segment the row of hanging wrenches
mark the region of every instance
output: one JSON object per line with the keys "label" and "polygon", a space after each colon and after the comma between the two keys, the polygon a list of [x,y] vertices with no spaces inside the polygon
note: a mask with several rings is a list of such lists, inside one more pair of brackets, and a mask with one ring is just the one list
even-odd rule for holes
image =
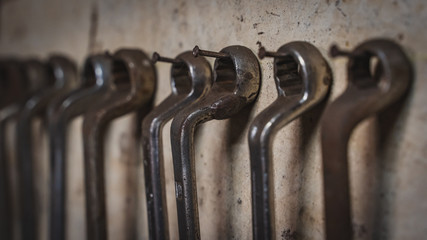
{"label": "row of hanging wrenches", "polygon": [[[255,100],[259,91],[261,79],[261,71],[257,57],[245,46],[229,46],[218,52],[202,50],[196,46],[193,50],[182,53],[173,59],[154,53],[151,61],[142,51],[134,49],[122,49],[113,54],[107,53],[89,56],[84,63],[82,77],[78,78],[75,63],[61,56],[51,57],[47,62],[33,61],[21,62],[12,60],[0,62],[1,85],[0,122],[0,165],[1,169],[0,188],[0,234],[12,240],[12,218],[8,166],[5,142],[5,124],[11,119],[17,119],[17,155],[19,166],[19,177],[22,240],[37,239],[36,208],[34,183],[31,123],[36,116],[46,116],[49,129],[51,174],[50,199],[50,239],[66,239],[66,152],[67,126],[72,119],[80,115],[84,115],[83,132],[87,238],[98,240],[108,239],[105,190],[103,137],[110,122],[114,119],[131,112],[149,108],[154,95],[156,83],[155,63],[159,61],[171,63],[171,94],[145,117],[142,124],[142,143],[149,230],[150,239],[169,239],[162,143],[162,127],[171,119],[171,142],[174,170],[175,188],[180,239],[200,239],[194,149],[194,133],[197,126],[209,120],[231,118]],[[352,129],[364,118],[377,112],[396,101],[405,93],[411,79],[411,69],[409,61],[399,46],[389,40],[375,39],[361,44],[352,52],[339,51],[337,47],[331,47],[331,56],[343,55],[349,58],[348,69],[349,86],[342,96],[327,107],[321,121],[325,195],[326,239],[352,239],[347,160],[347,144]],[[292,42],[282,46],[277,52],[268,52],[262,46],[259,51],[259,58],[274,57],[274,77],[279,98],[253,119],[248,134],[251,170],[253,231],[253,239],[275,239],[274,209],[272,196],[273,182],[271,176],[272,146],[274,135],[289,123],[322,102],[326,102],[332,81],[331,69],[322,54],[312,44],[305,42]],[[370,63],[375,56],[379,59],[372,74]],[[216,58],[213,69],[203,56]]]}

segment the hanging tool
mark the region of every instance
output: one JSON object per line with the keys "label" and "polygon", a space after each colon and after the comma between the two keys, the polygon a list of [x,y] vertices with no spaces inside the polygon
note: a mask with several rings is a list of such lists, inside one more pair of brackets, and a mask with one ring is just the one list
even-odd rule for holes
{"label": "hanging tool", "polygon": [[155,68],[147,56],[141,50],[123,49],[116,52],[102,67],[95,69],[96,76],[112,83],[103,99],[93,105],[86,113],[84,117],[83,128],[84,158],[86,198],[87,238],[93,240],[107,239],[107,232],[105,194],[104,171],[104,158],[103,137],[108,124],[114,119],[136,110],[147,104],[153,96],[155,88]]}
{"label": "hanging tool", "polygon": [[0,235],[5,239],[13,239],[13,228],[14,218],[13,207],[14,203],[12,199],[11,178],[10,172],[12,171],[9,160],[7,157],[6,134],[6,125],[19,111],[22,107],[23,103],[29,92],[28,86],[25,82],[25,77],[23,73],[25,70],[22,62],[14,59],[5,59],[0,61],[0,142],[0,221]]}
{"label": "hanging tool", "polygon": [[19,164],[21,209],[22,221],[22,239],[25,240],[29,239],[33,240],[38,238],[36,214],[37,208],[35,196],[35,191],[33,183],[36,176],[33,175],[33,161],[32,128],[32,120],[36,117],[44,114],[49,103],[56,98],[65,94],[77,85],[76,68],[75,64],[67,58],[60,56],[53,56],[44,64],[37,62],[33,62],[33,72],[29,75],[35,75],[37,81],[44,82],[45,87],[38,91],[26,101],[24,107],[20,113],[17,122],[17,159]]}
{"label": "hanging tool", "polygon": [[195,58],[191,52],[185,52],[172,59],[162,57],[156,53],[153,54],[153,62],[162,61],[172,63],[171,74],[171,83],[172,93],[158,106],[154,109],[144,118],[142,132],[142,142],[143,150],[147,204],[148,221],[150,235],[150,239],[169,239],[168,219],[165,188],[163,150],[162,149],[162,129],[165,123],[171,119],[183,108],[196,102],[207,93],[211,86],[212,82],[212,71],[210,66],[206,59],[202,57]]}
{"label": "hanging tool", "polygon": [[66,217],[66,172],[66,150],[67,128],[69,123],[76,117],[86,112],[92,104],[99,101],[107,94],[111,84],[110,78],[105,78],[101,74],[110,62],[110,57],[105,54],[90,56],[85,60],[82,79],[80,87],[63,96],[50,104],[48,111],[50,144],[51,174],[51,195],[50,230],[50,239],[65,239],[66,225],[65,221]]}
{"label": "hanging tool", "polygon": [[274,212],[272,212],[274,200],[272,197],[273,184],[272,171],[272,145],[275,134],[289,123],[303,114],[321,102],[325,97],[331,84],[332,76],[329,66],[316,47],[306,42],[291,42],[280,47],[277,52],[268,52],[262,47],[259,52],[259,56],[262,60],[265,56],[274,57],[274,77],[278,94],[278,98],[254,119],[249,129],[248,137],[251,165],[253,229],[253,239],[274,239]]}
{"label": "hanging tool", "polygon": [[214,52],[202,50],[196,46],[193,51],[194,56],[207,56],[217,58],[214,67],[214,83],[210,91],[202,99],[179,112],[175,117],[172,123],[171,130],[171,139],[173,160],[174,164],[175,186],[177,207],[180,239],[200,239],[195,171],[195,161],[193,140],[196,126],[204,122],[214,119],[226,119],[236,114],[244,107],[254,101],[258,94],[260,83],[260,70],[259,63],[255,55],[248,48],[241,46],[233,46],[227,47],[218,52]]}
{"label": "hanging tool", "polygon": [[[384,109],[401,98],[408,88],[411,78],[411,64],[400,46],[390,40],[380,39],[373,39],[365,42],[356,47],[352,52],[346,52],[339,50],[335,45],[331,49],[332,57],[343,56],[349,58],[347,67],[348,85],[344,93],[327,107],[322,117],[321,124],[322,156],[323,160],[326,234],[327,240],[353,239],[350,197],[347,151],[348,141],[355,126],[364,119]],[[373,66],[374,59],[378,59],[377,65]]]}

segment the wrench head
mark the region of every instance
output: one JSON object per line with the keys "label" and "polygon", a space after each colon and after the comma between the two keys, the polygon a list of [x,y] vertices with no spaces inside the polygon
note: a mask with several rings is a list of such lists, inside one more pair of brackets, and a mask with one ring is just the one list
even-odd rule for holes
{"label": "wrench head", "polygon": [[210,107],[214,110],[213,114],[213,118],[218,119],[225,119],[230,117],[238,112],[248,104],[254,101],[258,94],[260,86],[260,80],[261,76],[259,63],[255,54],[249,49],[243,46],[239,46],[230,46],[223,49],[220,52],[228,54],[230,57],[220,58],[216,59],[214,67],[214,83],[210,95],[213,102]]}
{"label": "wrench head", "polygon": [[407,89],[412,78],[412,68],[408,58],[400,46],[391,40],[383,39],[374,39],[364,42],[355,48],[348,62],[348,72],[349,88],[356,88],[359,90],[370,88],[377,88],[379,101],[376,104],[375,111],[389,104],[399,98]]}
{"label": "wrench head", "polygon": [[298,95],[301,97],[300,102],[310,102],[316,99],[316,102],[324,97],[327,93],[332,81],[332,73],[330,67],[317,48],[308,42],[295,41],[284,45],[279,48],[277,52],[286,54],[287,56],[274,59],[274,74],[278,96],[291,96]]}
{"label": "wrench head", "polygon": [[199,96],[203,94],[210,89],[210,87],[212,84],[212,71],[209,63],[206,58],[202,57],[195,58],[190,50],[177,55],[176,59],[182,60],[179,62],[172,64],[171,73],[171,82],[172,94],[178,95],[180,94],[191,95],[195,97]]}

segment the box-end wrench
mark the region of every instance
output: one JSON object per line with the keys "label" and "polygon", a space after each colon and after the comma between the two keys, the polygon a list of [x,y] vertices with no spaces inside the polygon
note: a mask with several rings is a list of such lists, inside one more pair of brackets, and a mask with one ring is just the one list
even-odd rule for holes
{"label": "box-end wrench", "polygon": [[75,64],[67,58],[60,56],[53,56],[44,64],[39,63],[36,72],[31,74],[36,74],[41,81],[46,81],[47,86],[37,92],[26,101],[24,106],[18,117],[17,124],[17,158],[20,171],[20,177],[19,181],[20,187],[21,209],[22,221],[22,239],[37,239],[38,235],[36,227],[36,212],[34,188],[33,183],[34,179],[33,172],[33,155],[31,125],[33,119],[37,116],[42,116],[45,112],[48,104],[54,99],[68,92],[77,85],[76,68]]}
{"label": "box-end wrench", "polygon": [[175,117],[172,123],[171,132],[171,139],[173,160],[174,164],[175,186],[177,207],[180,239],[200,239],[200,234],[198,212],[196,180],[195,172],[194,139],[194,133],[196,126],[204,122],[214,119],[226,119],[236,114],[243,108],[255,100],[259,90],[261,76],[259,63],[257,58],[250,49],[242,46],[233,46],[227,47],[218,52],[213,52],[201,50],[196,46],[193,51],[194,55],[217,57],[214,67],[214,82],[210,91],[202,99],[179,112]]}
{"label": "box-end wrench", "polygon": [[[347,149],[349,138],[356,125],[364,119],[382,110],[398,100],[407,91],[412,75],[411,64],[400,46],[390,40],[380,39],[373,39],[365,42],[356,47],[352,52],[345,52],[340,50],[335,46],[331,48],[331,56],[345,56],[349,58],[347,68],[348,74],[348,86],[344,93],[327,107],[322,117],[321,124],[321,138],[324,178],[324,183],[326,238],[332,240],[353,239],[352,226],[349,183]],[[371,74],[371,61],[374,57],[379,60],[374,70]]]}
{"label": "box-end wrench", "polygon": [[84,159],[85,177],[86,200],[87,238],[93,240],[107,239],[107,232],[104,173],[104,158],[103,137],[108,124],[115,118],[119,117],[143,107],[150,101],[154,94],[156,76],[154,67],[149,58],[141,50],[124,49],[118,51],[111,57],[108,65],[101,69],[95,69],[96,73],[107,79],[109,78],[112,83],[103,99],[88,110],[84,117],[83,126]]}
{"label": "box-end wrench", "polygon": [[179,112],[183,108],[198,101],[203,96],[207,93],[212,84],[212,72],[209,62],[203,57],[194,58],[193,53],[189,51],[180,54],[174,59],[162,57],[156,53],[153,54],[153,62],[163,61],[172,63],[171,74],[171,83],[172,93],[161,103],[156,107],[144,118],[142,128],[142,141],[146,191],[148,220],[150,239],[160,240],[169,238],[168,217],[166,200],[162,143],[162,132],[163,126]]}
{"label": "box-end wrench", "polygon": [[13,118],[20,109],[29,89],[27,84],[25,83],[23,63],[13,59],[5,59],[0,61],[0,214],[0,235],[5,239],[13,239],[13,227],[14,219],[12,195],[12,191],[10,179],[11,175],[10,172],[12,169],[7,158],[6,135],[6,125],[8,121]]}
{"label": "box-end wrench", "polygon": [[85,62],[81,79],[81,85],[76,89],[51,103],[48,110],[50,147],[51,173],[51,197],[50,230],[50,239],[65,239],[66,227],[66,177],[66,150],[67,128],[69,123],[76,117],[82,114],[94,103],[98,102],[107,93],[111,83],[110,78],[105,78],[98,73],[103,73],[108,66],[110,57],[104,54],[89,56]]}
{"label": "box-end wrench", "polygon": [[306,42],[291,42],[280,47],[277,52],[268,52],[262,47],[259,52],[259,56],[262,60],[265,56],[274,57],[274,77],[278,94],[278,98],[268,107],[256,116],[249,129],[248,137],[251,165],[252,195],[253,233],[253,239],[274,239],[274,200],[272,197],[273,182],[272,175],[272,145],[275,134],[289,123],[303,114],[313,107],[321,102],[326,96],[332,81],[332,75],[329,66],[317,48],[311,44]]}

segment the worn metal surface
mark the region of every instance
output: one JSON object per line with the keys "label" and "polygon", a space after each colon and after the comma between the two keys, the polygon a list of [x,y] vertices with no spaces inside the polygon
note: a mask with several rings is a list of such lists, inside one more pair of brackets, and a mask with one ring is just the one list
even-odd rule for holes
{"label": "worn metal surface", "polygon": [[83,122],[85,173],[87,239],[107,239],[107,222],[104,175],[104,144],[103,139],[107,126],[113,119],[139,109],[146,106],[153,96],[155,88],[155,71],[154,67],[147,56],[141,50],[123,49],[117,52],[95,70],[96,76],[105,81],[114,83],[109,86],[108,91],[101,100],[88,109]]}
{"label": "worn metal surface", "polygon": [[19,180],[21,208],[21,214],[22,228],[21,226],[22,239],[38,239],[37,216],[38,212],[37,203],[34,197],[35,188],[34,183],[34,178],[39,176],[33,176],[33,164],[32,127],[32,122],[36,116],[44,114],[49,103],[58,97],[66,93],[77,85],[76,70],[75,64],[70,60],[61,56],[53,56],[45,63],[37,62],[33,62],[34,67],[37,80],[46,83],[44,87],[32,95],[26,102],[18,117],[16,130],[17,138],[16,150],[19,168]]}
{"label": "worn metal surface", "polygon": [[12,197],[11,175],[11,167],[8,160],[6,150],[6,125],[7,121],[15,116],[22,106],[22,104],[30,91],[29,86],[25,83],[24,68],[23,63],[12,59],[3,59],[0,63],[0,93],[1,97],[0,102],[0,214],[0,236],[6,239],[13,239],[13,232],[14,216],[13,207],[15,204]]}
{"label": "worn metal surface", "polygon": [[[383,110],[390,105],[400,99],[407,90],[412,78],[412,67],[406,55],[398,45],[392,41],[381,39],[367,41],[358,46],[352,52],[343,53],[335,48],[331,48],[331,54],[336,56],[341,54],[349,58],[348,67],[348,86],[344,93],[327,107],[321,121],[322,156],[323,160],[325,207],[326,238],[331,240],[348,239],[354,239],[351,213],[350,188],[348,168],[348,143],[351,134],[356,125],[364,119]],[[377,62],[372,62],[373,58],[377,58]]]}
{"label": "worn metal surface", "polygon": [[173,64],[171,68],[171,83],[172,93],[144,118],[142,130],[142,139],[144,168],[147,204],[147,212],[150,235],[150,239],[169,239],[168,214],[166,200],[163,152],[162,132],[163,126],[185,107],[195,103],[208,92],[212,83],[212,71],[210,65],[204,57],[195,58],[191,52],[187,51],[178,55],[176,58],[171,61]]}
{"label": "worn metal surface", "polygon": [[104,78],[96,72],[103,68],[108,61],[108,56],[104,54],[88,57],[84,64],[81,84],[79,88],[57,99],[51,103],[48,110],[50,149],[51,174],[50,205],[51,207],[49,228],[50,232],[50,239],[65,239],[66,233],[66,191],[67,193],[66,184],[66,160],[66,142],[68,125],[71,120],[84,113],[90,108],[91,104],[96,102],[105,97],[104,95],[108,93],[108,89],[111,88],[112,83],[110,78]]}
{"label": "worn metal surface", "polygon": [[[270,105],[255,117],[249,129],[248,139],[251,164],[252,196],[253,239],[275,239],[274,210],[274,180],[272,172],[272,143],[277,132],[286,125],[318,104],[325,98],[332,82],[332,74],[328,64],[316,47],[309,43],[305,42],[291,42],[280,47],[276,53],[267,55],[274,55],[274,77],[278,94],[278,98]],[[260,54],[267,54],[261,48]]]}
{"label": "worn metal surface", "polygon": [[[422,239],[427,233],[427,228],[424,220],[427,213],[427,195],[425,184],[427,177],[426,105],[427,99],[427,56],[425,24],[427,20],[427,3],[423,0],[399,1],[380,0],[364,1],[318,1],[190,0],[163,1],[109,0],[38,0],[3,1],[0,13],[0,50],[2,54],[43,57],[54,51],[64,52],[78,61],[80,67],[89,53],[99,53],[127,46],[145,49],[150,54],[156,50],[169,56],[174,56],[197,45],[203,48],[217,50],[236,44],[246,46],[254,52],[258,51],[257,40],[268,49],[275,50],[287,42],[306,41],[316,46],[330,64],[334,77],[329,101],[333,101],[347,87],[345,59],[332,60],[326,55],[333,42],[350,50],[368,39],[383,37],[392,39],[401,45],[414,65],[414,77],[413,85],[406,101],[392,108],[391,112],[398,111],[397,117],[372,117],[360,123],[350,137],[348,150],[351,182],[352,221],[357,239]],[[252,229],[250,162],[247,133],[251,120],[277,98],[273,70],[273,61],[260,61],[263,78],[259,95],[252,109],[245,116],[222,121],[211,121],[200,126],[195,143],[197,184],[201,237],[211,239],[252,239]],[[277,133],[272,147],[275,189],[274,195],[276,239],[324,239],[323,180],[318,108],[293,121]],[[134,127],[132,115],[127,115],[113,122],[107,134],[105,152],[109,238],[114,239],[125,239],[128,232],[127,223],[133,221],[128,212],[137,213],[138,239],[148,239],[148,233],[145,200],[143,163],[135,158],[133,140]],[[81,133],[82,118],[77,118],[70,126],[70,135],[67,143],[68,179],[69,226],[68,239],[83,240],[85,232],[83,179]],[[175,209],[173,169],[170,149],[169,122],[162,133],[165,167],[165,179],[171,239],[179,239]],[[159,81],[154,104],[162,102],[171,92],[169,81]],[[157,64],[158,79],[170,79],[170,65]],[[41,153],[48,151],[39,142],[34,142]],[[8,134],[14,122],[9,120]]]}
{"label": "worn metal surface", "polygon": [[[242,46],[230,46],[221,50],[222,55],[213,55],[221,57],[215,61],[214,72],[214,83],[211,89],[206,96],[202,97],[199,101],[185,108],[176,115],[172,123],[171,130],[171,142],[174,165],[175,190],[176,196],[180,239],[200,239],[200,231],[198,211],[197,190],[195,170],[194,139],[195,129],[198,125],[213,119],[219,120],[229,118],[237,114],[246,106],[256,99],[259,90],[260,82],[260,72],[258,60],[251,50]],[[195,55],[198,53],[202,55],[201,51],[194,51]],[[210,55],[205,52],[205,56]]]}

